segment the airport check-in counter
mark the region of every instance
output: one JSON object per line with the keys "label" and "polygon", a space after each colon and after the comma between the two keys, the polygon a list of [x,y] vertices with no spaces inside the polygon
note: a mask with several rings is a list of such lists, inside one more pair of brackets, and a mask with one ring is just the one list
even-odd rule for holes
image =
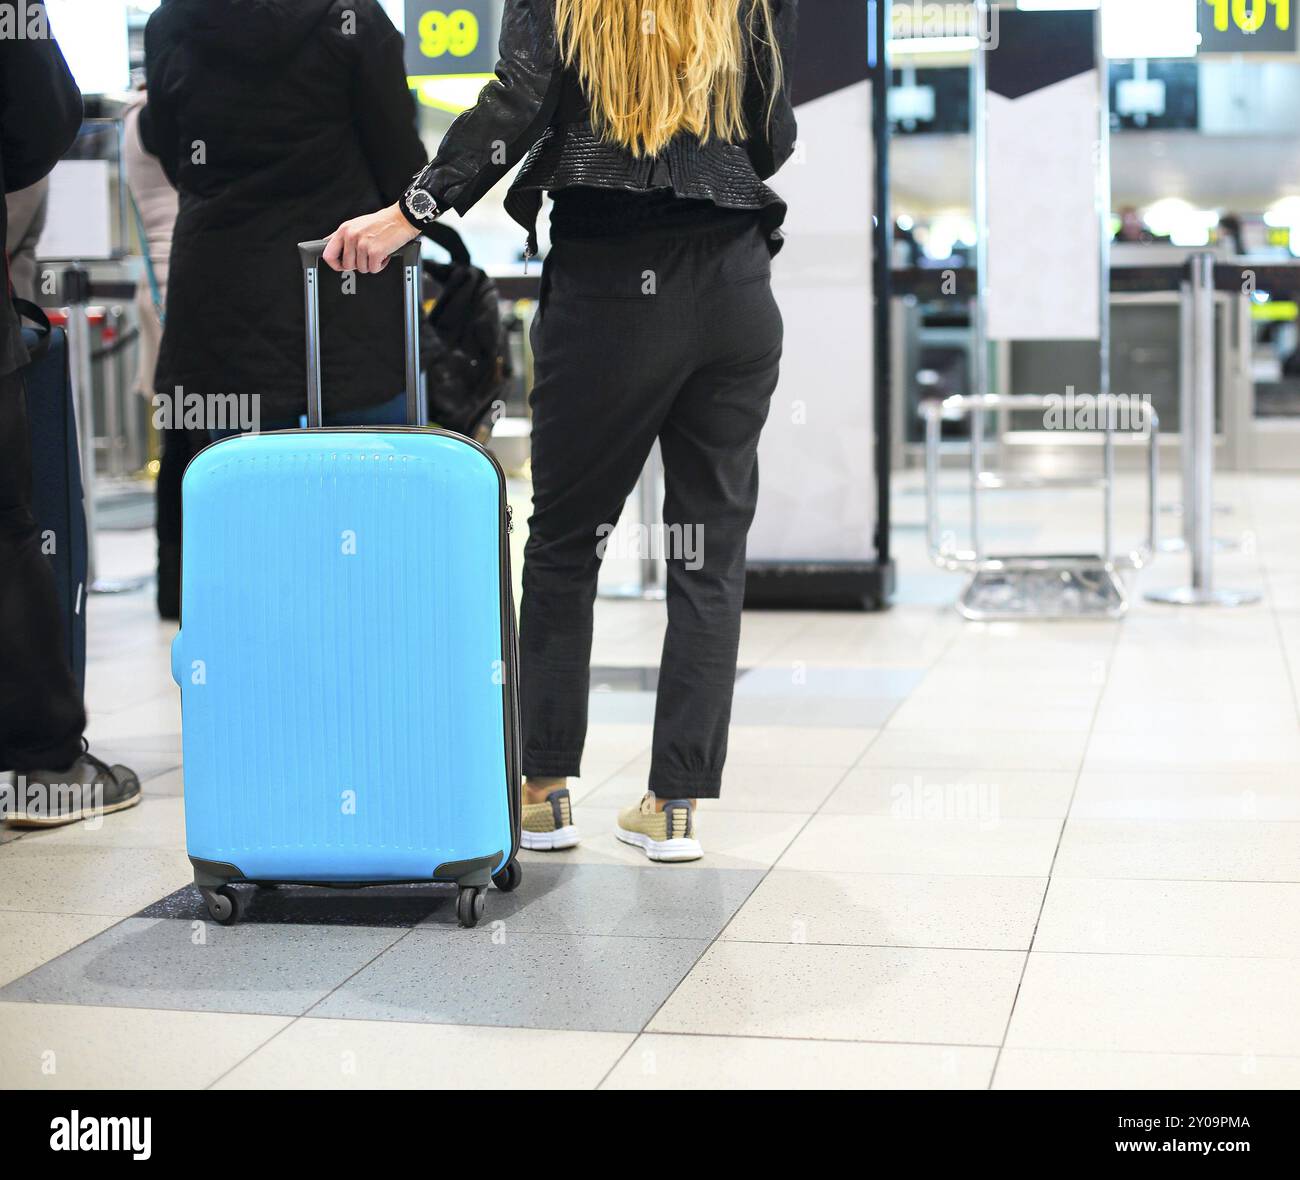
{"label": "airport check-in counter", "polygon": [[[1300,469],[1300,335],[1297,306],[1300,301],[1300,263],[1228,258],[1225,254],[1216,268],[1216,465],[1221,469]],[[1150,399],[1161,421],[1161,445],[1173,462],[1180,439],[1182,382],[1188,379],[1186,250],[1142,246],[1113,249],[1110,275],[1111,391]],[[974,269],[895,269],[891,349],[896,374],[893,450],[894,464],[917,467],[924,456],[924,427],[918,410],[923,400],[973,393],[974,351],[971,305],[975,291]],[[990,343],[991,392],[1007,394],[1066,394],[1068,385],[1079,395],[1095,392],[1099,365],[1095,341],[1006,341]],[[1086,448],[1096,439],[1068,431],[1042,429],[1042,415],[1033,411],[1004,411],[986,420],[986,437],[1000,446],[1005,467],[1071,473],[1094,463]],[[969,419],[944,423],[943,441],[964,454],[969,434]],[[1136,470],[1145,462],[1138,449],[1120,440],[1116,449],[1120,469]],[[1246,276],[1251,274],[1259,295],[1251,296]]]}

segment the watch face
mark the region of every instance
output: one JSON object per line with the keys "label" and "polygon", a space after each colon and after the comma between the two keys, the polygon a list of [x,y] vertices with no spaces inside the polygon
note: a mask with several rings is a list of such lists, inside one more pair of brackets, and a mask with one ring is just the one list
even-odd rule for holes
{"label": "watch face", "polygon": [[416,188],[412,190],[408,197],[408,205],[411,212],[416,216],[422,219],[432,218],[437,210],[436,202],[426,190]]}

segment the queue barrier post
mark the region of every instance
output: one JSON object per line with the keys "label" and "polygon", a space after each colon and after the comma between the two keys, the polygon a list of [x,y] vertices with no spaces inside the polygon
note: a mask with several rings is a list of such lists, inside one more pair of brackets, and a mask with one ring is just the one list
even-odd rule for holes
{"label": "queue barrier post", "polygon": [[1215,254],[1203,251],[1190,257],[1190,346],[1191,376],[1188,384],[1188,401],[1182,426],[1184,482],[1184,535],[1191,562],[1191,584],[1171,589],[1150,591],[1144,596],[1153,603],[1181,606],[1216,606],[1233,607],[1257,603],[1262,596],[1258,591],[1215,588],[1213,568],[1215,545],[1213,533],[1214,505],[1213,492],[1216,419]]}

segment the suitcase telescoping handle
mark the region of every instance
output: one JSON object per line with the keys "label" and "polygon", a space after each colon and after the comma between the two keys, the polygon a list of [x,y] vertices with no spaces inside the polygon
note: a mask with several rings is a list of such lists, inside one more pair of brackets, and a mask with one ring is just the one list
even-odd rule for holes
{"label": "suitcase telescoping handle", "polygon": [[[421,426],[427,425],[427,416],[420,388],[419,339],[420,295],[420,239],[416,238],[395,252],[403,267],[404,312],[406,359],[406,417],[408,425]],[[319,294],[319,276],[322,254],[329,240],[298,243],[304,276],[307,365],[307,421],[309,429],[322,426]]]}

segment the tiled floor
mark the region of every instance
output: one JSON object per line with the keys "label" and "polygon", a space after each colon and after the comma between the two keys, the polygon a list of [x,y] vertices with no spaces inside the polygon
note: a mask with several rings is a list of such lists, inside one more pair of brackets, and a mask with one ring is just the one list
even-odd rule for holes
{"label": "tiled floor", "polygon": [[[94,599],[90,617],[90,736],[99,753],[132,763],[145,778],[146,804],[98,824],[27,835],[6,830],[0,854],[0,1085],[15,1087],[600,1087],[1153,1088],[1300,1087],[1300,478],[1223,477],[1217,494],[1234,508],[1218,525],[1247,544],[1218,558],[1221,580],[1263,587],[1264,605],[1231,613],[1181,612],[1136,601],[1124,622],[964,624],[950,608],[960,583],[925,564],[915,477],[899,478],[896,540],[902,580],[894,609],[880,614],[747,614],[724,796],[700,813],[708,857],[692,866],[652,866],[609,834],[615,811],[641,793],[648,765],[661,605],[603,599],[598,606],[592,724],[583,778],[572,785],[585,843],[567,854],[526,854],[522,889],[490,897],[487,923],[473,933],[456,929],[450,890],[409,886],[355,892],[285,889],[257,894],[240,927],[208,923],[185,858],[179,707],[167,665],[172,627],[156,622],[147,594]],[[1088,501],[1007,496],[994,538],[1077,550],[1097,523]],[[110,534],[101,557],[115,573],[148,568],[148,536]],[[1138,590],[1183,581],[1184,560],[1166,555],[1138,581]]]}

